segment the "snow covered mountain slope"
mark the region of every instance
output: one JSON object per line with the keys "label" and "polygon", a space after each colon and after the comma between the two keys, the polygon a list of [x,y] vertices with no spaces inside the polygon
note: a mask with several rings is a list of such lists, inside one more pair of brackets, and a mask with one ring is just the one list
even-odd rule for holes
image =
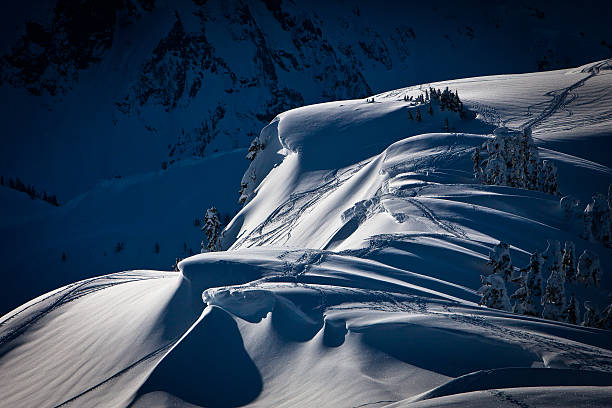
{"label": "snow covered mountain slope", "polygon": [[515,314],[479,306],[480,274],[486,274],[489,250],[501,240],[509,243],[514,266],[526,265],[532,252],[545,249],[547,240],[574,241],[577,253],[587,249],[599,256],[604,273],[599,287],[593,290],[592,303],[601,309],[612,290],[612,251],[599,242],[583,240],[560,206],[559,196],[512,187],[479,184],[473,175],[472,153],[492,135],[522,128],[531,129],[541,147],[539,152],[559,166],[559,190],[587,201],[594,192],[605,192],[612,181],[612,171],[599,152],[589,156],[585,138],[601,149],[610,147],[610,60],[574,69],[533,74],[475,78],[444,83],[460,95],[468,114],[462,114],[414,101],[428,86],[410,87],[360,100],[347,100],[298,108],[278,115],[259,135],[257,154],[243,177],[245,205],[226,228],[223,244],[227,251],[199,254],[181,261],[179,273],[132,271],[79,281],[33,300],[0,318],[0,392],[5,406],[133,406],[137,407],[250,406],[308,407],[313,406],[543,406],[609,406],[612,401],[612,340],[611,331]]}

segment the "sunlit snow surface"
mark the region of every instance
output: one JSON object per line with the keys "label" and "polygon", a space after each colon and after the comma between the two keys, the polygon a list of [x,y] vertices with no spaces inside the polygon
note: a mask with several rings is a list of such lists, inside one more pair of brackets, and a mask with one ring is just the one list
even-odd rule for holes
{"label": "sunlit snow surface", "polygon": [[[464,79],[434,85],[457,89],[466,106],[479,114],[476,119],[460,119],[450,112],[423,113],[423,122],[409,120],[404,95],[418,96],[420,86],[374,96],[374,104],[361,100],[335,102],[296,109],[279,115],[259,136],[265,144],[245,174],[253,195],[225,231],[225,252],[196,255],[181,262],[181,273],[131,271],[80,281],[39,297],[4,316],[0,322],[0,405],[9,407],[100,406],[219,406],[302,407],[581,406],[605,407],[612,405],[612,336],[611,332],[510,314],[480,307],[476,294],[491,246],[502,239],[511,245],[514,265],[526,265],[529,253],[545,247],[546,239],[573,240],[578,250],[589,249],[599,254],[605,272],[598,299],[605,304],[612,285],[612,251],[581,239],[565,218],[557,197],[519,189],[473,184],[471,154],[497,126],[531,127],[544,157],[552,158],[559,169],[561,191],[585,200],[612,182],[609,139],[612,133],[612,72],[609,60],[574,69],[544,73]],[[452,131],[441,134],[445,117]]]}

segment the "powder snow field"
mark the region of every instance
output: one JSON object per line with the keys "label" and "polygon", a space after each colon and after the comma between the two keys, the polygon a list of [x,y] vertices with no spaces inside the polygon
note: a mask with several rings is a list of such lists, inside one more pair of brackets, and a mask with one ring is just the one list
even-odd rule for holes
{"label": "powder snow field", "polygon": [[612,289],[612,252],[602,245],[582,240],[559,206],[559,197],[515,188],[474,184],[471,154],[500,124],[515,129],[530,127],[543,155],[558,165],[561,191],[587,201],[594,192],[605,192],[612,179],[609,156],[612,127],[612,61],[608,60],[569,70],[532,74],[473,78],[434,84],[454,89],[476,115],[462,120],[456,113],[435,111],[432,116],[421,105],[422,121],[408,119],[420,107],[403,99],[420,94],[427,86],[402,89],[374,96],[374,101],[348,100],[304,107],[282,113],[263,129],[259,138],[263,146],[244,175],[246,204],[225,230],[224,252],[200,254],[181,261],[180,272],[131,271],[91,278],[68,285],[33,300],[0,318],[0,406],[223,407],[229,406],[282,407],[387,407],[574,406],[608,407],[612,405],[612,332],[517,315],[478,306],[477,290],[492,246],[501,240],[508,241],[515,266],[525,265],[531,252],[545,249],[547,239],[574,240],[577,252],[588,249],[598,254],[605,273],[596,300],[604,306]]}

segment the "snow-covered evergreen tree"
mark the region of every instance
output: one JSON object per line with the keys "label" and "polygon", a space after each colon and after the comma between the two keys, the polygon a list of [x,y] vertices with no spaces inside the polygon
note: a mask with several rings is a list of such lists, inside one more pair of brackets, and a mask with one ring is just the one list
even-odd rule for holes
{"label": "snow-covered evergreen tree", "polygon": [[565,280],[565,276],[563,272],[562,263],[562,257],[560,249],[560,245],[558,241],[553,240],[548,242],[548,247],[543,256],[545,259],[545,270],[548,277],[545,290],[541,300],[543,308],[541,317],[552,320],[561,320],[564,311],[566,307]]}
{"label": "snow-covered evergreen tree", "polygon": [[549,276],[553,273],[561,270],[562,260],[562,254],[560,248],[560,242],[556,240],[548,240],[546,249],[542,255],[545,261],[545,268],[544,270],[545,276]]}
{"label": "snow-covered evergreen tree", "polygon": [[499,135],[489,141],[486,145],[488,156],[484,170],[484,180],[486,184],[493,185],[506,185],[506,171],[507,169],[506,164],[507,162],[503,154],[505,146],[505,139]]}
{"label": "snow-covered evergreen tree", "polygon": [[246,157],[248,160],[253,161],[260,150],[263,150],[264,145],[260,143],[259,137],[255,137],[251,143],[248,149],[248,152]]}
{"label": "snow-covered evergreen tree", "polygon": [[586,207],[583,214],[583,231],[581,237],[588,241],[595,241],[595,237],[593,233],[593,214],[592,205],[590,202]]}
{"label": "snow-covered evergreen tree", "polygon": [[584,317],[582,323],[583,326],[590,327],[596,327],[599,319],[598,316],[597,311],[592,307],[591,306],[590,302],[586,301],[584,303],[584,310],[585,308]]}
{"label": "snow-covered evergreen tree", "polygon": [[572,196],[565,196],[560,199],[560,205],[564,212],[567,219],[572,220],[578,217],[582,213],[580,200],[579,200]]}
{"label": "snow-covered evergreen tree", "polygon": [[505,283],[502,277],[495,274],[487,276],[481,275],[481,281],[482,285],[478,292],[481,296],[480,304],[488,307],[507,311],[511,311],[511,307],[507,292]]}
{"label": "snow-covered evergreen tree", "polygon": [[512,277],[513,267],[509,250],[509,244],[500,241],[499,244],[495,245],[489,255],[488,265],[491,267],[491,274],[495,274],[500,276],[506,281],[510,281],[511,275]]}
{"label": "snow-covered evergreen tree", "polygon": [[592,197],[592,201],[587,206],[584,211],[584,229],[583,238],[592,241],[597,241],[602,243],[608,247],[612,244],[611,223],[611,213],[607,198],[603,194],[597,193]]}
{"label": "snow-covered evergreen tree", "polygon": [[561,320],[573,324],[580,324],[580,308],[579,303],[575,295],[572,295],[567,303],[567,305],[563,313]]}
{"label": "snow-covered evergreen tree", "polygon": [[220,251],[221,249],[221,245],[220,241],[221,235],[221,224],[219,220],[219,215],[217,209],[214,207],[212,207],[207,210],[204,218],[204,222],[202,230],[205,234],[206,238],[206,245],[203,240],[201,245],[202,249],[201,252]]}
{"label": "snow-covered evergreen tree", "polygon": [[553,163],[548,160],[543,160],[541,169],[540,174],[540,191],[553,195],[559,195],[558,179],[557,174],[557,170]]}
{"label": "snow-covered evergreen tree", "polygon": [[599,258],[595,254],[585,249],[579,258],[577,268],[577,280],[582,283],[586,287],[593,286],[598,287],[601,279],[601,270]]}
{"label": "snow-covered evergreen tree", "polygon": [[483,180],[483,173],[481,167],[481,156],[480,149],[478,148],[477,147],[472,155],[473,167],[473,171],[474,177],[477,181],[482,182]]}
{"label": "snow-covered evergreen tree", "polygon": [[570,241],[566,241],[563,252],[561,265],[565,278],[568,282],[575,282],[577,277],[576,276],[577,271],[576,270],[575,249],[575,245]]}
{"label": "snow-covered evergreen tree", "polygon": [[518,313],[533,316],[540,316],[541,298],[543,291],[543,279],[542,272],[544,261],[541,255],[536,251],[531,255],[529,264],[521,270],[520,276],[517,280],[519,287],[511,297],[516,300],[514,310]]}
{"label": "snow-covered evergreen tree", "polygon": [[599,317],[599,321],[597,323],[597,327],[599,327],[603,329],[612,330],[612,303],[610,303],[603,311]]}

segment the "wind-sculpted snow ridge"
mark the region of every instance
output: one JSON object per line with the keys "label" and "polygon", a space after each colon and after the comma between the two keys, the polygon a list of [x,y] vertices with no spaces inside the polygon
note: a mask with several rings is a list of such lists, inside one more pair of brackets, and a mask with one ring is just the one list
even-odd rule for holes
{"label": "wind-sculpted snow ridge", "polygon": [[[612,335],[609,331],[524,316],[479,306],[480,275],[486,273],[489,250],[501,240],[509,244],[514,264],[521,265],[549,239],[575,242],[577,252],[587,249],[599,255],[604,274],[594,302],[605,306],[612,287],[612,252],[599,243],[582,240],[553,195],[516,188],[478,184],[473,176],[471,155],[501,123],[509,128],[498,132],[531,128],[544,154],[558,166],[561,192],[584,198],[612,183],[609,165],[580,148],[584,137],[603,147],[612,128],[606,103],[612,78],[602,61],[580,69],[529,75],[482,78],[444,83],[461,96],[467,115],[414,101],[428,86],[408,88],[368,98],[309,106],[281,113],[261,133],[243,181],[244,206],[224,231],[224,251],[199,254],[181,261],[179,273],[132,271],[79,281],[33,300],[0,319],[0,406],[273,407],[580,406],[606,407],[612,403]],[[566,127],[599,115],[590,132],[571,134]],[[568,99],[575,91],[583,101],[572,115],[557,123],[558,109],[573,109],[577,99]],[[562,151],[549,143],[562,133]],[[562,84],[566,96],[552,97]]]}

